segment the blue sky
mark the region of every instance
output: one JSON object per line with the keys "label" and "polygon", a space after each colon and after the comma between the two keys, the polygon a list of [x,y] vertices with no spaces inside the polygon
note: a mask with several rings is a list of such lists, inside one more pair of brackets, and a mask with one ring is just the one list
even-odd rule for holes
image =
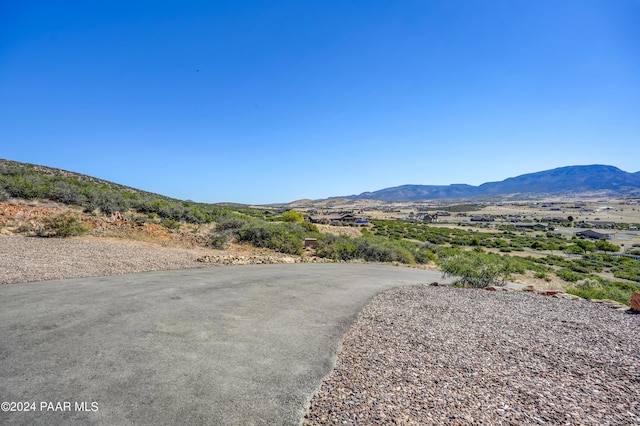
{"label": "blue sky", "polygon": [[352,194],[405,184],[477,184],[567,165],[610,164],[630,172],[640,171],[640,0],[590,0],[250,1],[26,1],[0,2],[0,158],[50,166],[83,173],[176,198],[208,202],[271,203]]}

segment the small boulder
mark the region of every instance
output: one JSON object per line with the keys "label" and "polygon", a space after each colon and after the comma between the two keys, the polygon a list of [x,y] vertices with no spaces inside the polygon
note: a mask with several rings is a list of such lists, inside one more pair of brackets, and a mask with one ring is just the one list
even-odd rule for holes
{"label": "small boulder", "polygon": [[635,312],[636,312],[640,313],[640,292],[634,292],[631,297],[630,299],[630,303],[631,309]]}
{"label": "small boulder", "polygon": [[484,287],[484,290],[491,291],[508,291],[508,289],[504,287],[494,286],[488,286]]}

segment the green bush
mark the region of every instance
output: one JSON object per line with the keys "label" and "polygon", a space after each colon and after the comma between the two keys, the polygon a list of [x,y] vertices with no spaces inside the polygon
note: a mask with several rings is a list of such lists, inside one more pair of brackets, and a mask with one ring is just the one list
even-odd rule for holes
{"label": "green bush", "polygon": [[416,250],[414,255],[416,263],[421,264],[426,264],[430,262],[437,262],[437,256],[432,250],[428,248],[421,247]]}
{"label": "green bush", "polygon": [[180,222],[169,218],[166,218],[161,221],[162,226],[167,227],[165,228],[176,230],[180,228],[181,224]]}
{"label": "green bush", "polygon": [[63,213],[49,217],[44,220],[42,228],[37,231],[37,235],[41,237],[57,237],[64,238],[72,236],[79,236],[87,234],[90,230],[89,226],[80,221],[76,216],[70,213]]}
{"label": "green bush", "polygon": [[418,263],[426,263],[431,258],[435,256],[430,250],[417,248],[417,244],[408,241],[397,239],[390,239],[374,235],[367,234],[361,237],[356,238],[342,235],[339,236],[335,235],[324,234],[319,236],[318,247],[316,253],[319,257],[329,258],[338,261],[346,261],[358,259],[373,262],[397,262],[407,264],[414,264],[417,262],[416,255],[422,260]]}
{"label": "green bush", "polygon": [[548,282],[552,280],[551,279],[546,272],[537,272],[534,274],[534,278],[541,279],[542,279]]}
{"label": "green bush", "polygon": [[571,287],[567,288],[566,292],[588,299],[611,299],[628,305],[631,296],[633,292],[640,291],[640,287],[628,283],[615,281],[611,282],[603,280],[585,280]]}
{"label": "green bush", "polygon": [[616,265],[612,270],[613,274],[616,278],[620,278],[638,282],[640,282],[640,262],[627,258],[620,258]]}
{"label": "green bush", "polygon": [[598,251],[599,250],[607,252],[616,252],[620,251],[620,246],[611,243],[605,240],[600,240],[595,243],[595,246]]}
{"label": "green bush", "polygon": [[463,252],[458,254],[440,259],[439,265],[445,277],[458,277],[458,283],[468,287],[481,288],[491,285],[503,285],[509,277],[513,267],[511,263],[498,255],[475,252]]}
{"label": "green bush", "polygon": [[230,246],[232,238],[232,233],[228,231],[224,231],[222,232],[212,232],[209,239],[209,246],[215,249],[223,250],[228,248]]}
{"label": "green bush", "polygon": [[565,281],[570,282],[576,282],[585,277],[584,276],[584,275],[568,269],[562,269],[558,271],[557,270],[556,275]]}
{"label": "green bush", "polygon": [[284,212],[281,216],[283,221],[287,222],[298,223],[302,223],[304,222],[304,218],[303,214],[297,211],[293,210],[291,210]]}
{"label": "green bush", "polygon": [[238,242],[246,242],[256,247],[260,247],[269,248],[283,253],[300,255],[303,250],[302,244],[304,237],[304,230],[301,226],[294,224],[272,223],[261,221],[247,221],[246,224],[235,232]]}
{"label": "green bush", "polygon": [[248,218],[241,218],[237,216],[229,214],[230,215],[225,215],[221,217],[217,220],[216,227],[216,231],[233,230],[237,230],[241,228],[247,224],[249,220]]}

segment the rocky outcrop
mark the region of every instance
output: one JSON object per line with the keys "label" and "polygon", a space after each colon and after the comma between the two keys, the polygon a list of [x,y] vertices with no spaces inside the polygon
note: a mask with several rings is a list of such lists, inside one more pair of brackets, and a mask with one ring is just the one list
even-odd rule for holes
{"label": "rocky outcrop", "polygon": [[629,306],[628,306],[624,304],[613,300],[605,299],[591,299],[591,302],[603,305],[612,309],[618,310],[621,311],[625,311],[629,310]]}

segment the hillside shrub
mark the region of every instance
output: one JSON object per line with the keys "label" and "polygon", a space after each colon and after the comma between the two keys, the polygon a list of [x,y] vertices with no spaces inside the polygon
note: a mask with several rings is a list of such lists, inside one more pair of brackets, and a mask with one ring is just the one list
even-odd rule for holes
{"label": "hillside shrub", "polygon": [[556,275],[563,280],[569,282],[576,282],[585,277],[584,275],[569,269],[561,269],[557,271],[556,270]]}
{"label": "hillside shrub", "polygon": [[247,222],[243,227],[235,231],[238,242],[246,242],[256,247],[260,247],[269,248],[283,253],[298,255],[302,253],[303,249],[302,245],[304,237],[304,229],[300,226],[295,224],[273,223],[253,220]]}
{"label": "hillside shrub", "polygon": [[628,306],[631,295],[635,292],[640,291],[640,287],[636,285],[624,282],[587,279],[576,284],[566,289],[567,293],[573,294],[588,299],[606,299],[615,300]]}
{"label": "hillside shrub", "polygon": [[79,218],[72,214],[67,212],[46,218],[43,222],[43,226],[37,231],[37,235],[41,237],[55,237],[64,238],[72,236],[79,236],[87,234],[90,230],[89,226],[80,221]]}
{"label": "hillside shrub", "polygon": [[[316,253],[319,257],[329,258],[336,261],[348,261],[358,259],[373,262],[397,262],[405,264],[413,264],[417,263],[416,256],[420,251],[415,243],[403,240],[391,239],[365,233],[364,236],[356,238],[343,235],[336,235],[324,234],[319,237],[318,246]],[[422,253],[419,256],[423,263],[429,262],[430,257],[435,256],[432,252],[426,249],[422,249]]]}
{"label": "hillside shrub", "polygon": [[597,250],[599,250],[607,252],[616,252],[620,251],[620,246],[611,243],[605,240],[600,240],[595,243],[595,245]]}
{"label": "hillside shrub", "polygon": [[179,221],[168,218],[166,218],[161,221],[161,225],[169,229],[176,230],[180,229],[181,224]]}
{"label": "hillside shrub", "polygon": [[221,232],[219,231],[214,231],[210,234],[209,241],[209,246],[212,248],[222,250],[226,249],[230,246],[232,239],[232,231],[226,230]]}
{"label": "hillside shrub", "polygon": [[296,223],[300,223],[300,224],[304,222],[304,218],[303,214],[297,211],[293,210],[291,210],[284,212],[281,216],[283,221],[288,222]]}
{"label": "hillside shrub", "polygon": [[620,258],[616,265],[612,270],[614,277],[633,281],[640,282],[640,262],[627,258]]}
{"label": "hillside shrub", "polygon": [[514,265],[504,258],[498,255],[487,253],[482,253],[475,251],[470,252],[462,252],[458,254],[440,259],[439,264],[445,278],[446,277],[457,277],[459,284],[466,286],[477,288],[482,288],[491,285],[504,285],[509,277]]}

